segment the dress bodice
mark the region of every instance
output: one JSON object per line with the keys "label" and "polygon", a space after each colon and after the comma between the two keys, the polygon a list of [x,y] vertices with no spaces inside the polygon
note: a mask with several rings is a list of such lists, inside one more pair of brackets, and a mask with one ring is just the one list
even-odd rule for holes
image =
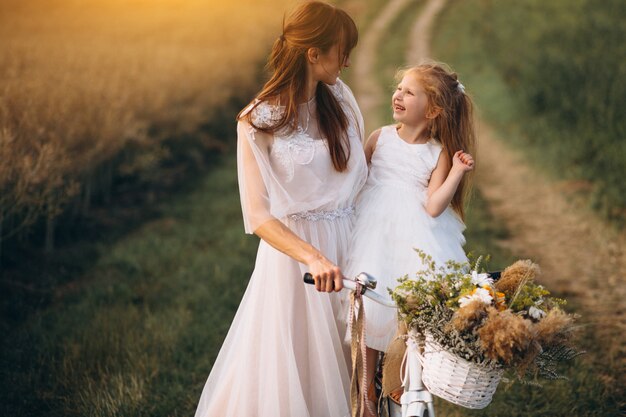
{"label": "dress bodice", "polygon": [[372,156],[368,183],[415,187],[426,191],[432,172],[436,166],[442,147],[440,143],[434,139],[422,144],[410,144],[399,137],[395,126],[391,125],[382,128],[377,142],[375,151]]}
{"label": "dress bodice", "polygon": [[[240,171],[239,180],[245,219],[247,213],[246,194],[261,193],[266,201],[265,207],[273,217],[280,218],[297,213],[317,211],[329,211],[346,208],[352,205],[367,176],[367,168],[362,145],[362,118],[351,92],[345,84],[339,80],[335,86],[329,86],[348,117],[349,123],[346,134],[350,145],[350,154],[346,171],[339,172],[333,167],[327,140],[323,138],[317,129],[315,105],[314,100],[302,104],[300,110],[300,118],[295,129],[289,126],[282,128],[271,135],[259,131],[250,124],[244,121],[239,122],[240,159],[238,163]],[[285,108],[281,105],[262,102],[255,106],[251,114],[251,122],[258,127],[271,126],[282,116]],[[249,145],[255,161],[250,159],[244,160],[241,145],[242,134],[250,139],[244,145]],[[250,175],[258,175],[259,172],[263,180],[262,185],[257,181],[253,189],[246,186],[254,182]],[[243,165],[257,164],[258,172],[242,171]]]}

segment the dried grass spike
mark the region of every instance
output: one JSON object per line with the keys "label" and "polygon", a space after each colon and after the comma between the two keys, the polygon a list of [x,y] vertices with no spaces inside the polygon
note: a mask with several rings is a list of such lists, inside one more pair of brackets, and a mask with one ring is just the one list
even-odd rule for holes
{"label": "dried grass spike", "polygon": [[573,329],[573,317],[559,309],[556,308],[549,311],[545,317],[534,325],[534,330],[536,334],[536,340],[543,348],[566,343],[571,337]]}
{"label": "dried grass spike", "polygon": [[501,312],[490,306],[487,310],[488,316],[483,325],[478,331],[481,347],[488,358],[499,361],[507,365],[515,363],[522,359],[530,345],[533,338],[532,333],[530,328],[531,322],[507,310]]}
{"label": "dried grass spike", "polygon": [[538,265],[529,260],[518,260],[503,271],[499,280],[495,284],[497,291],[505,293],[508,299],[510,299],[520,286],[525,282],[533,281],[540,273],[540,269]]}
{"label": "dried grass spike", "polygon": [[479,300],[473,300],[456,311],[452,319],[451,324],[453,328],[460,332],[466,331],[474,327],[478,326],[487,315],[487,305]]}

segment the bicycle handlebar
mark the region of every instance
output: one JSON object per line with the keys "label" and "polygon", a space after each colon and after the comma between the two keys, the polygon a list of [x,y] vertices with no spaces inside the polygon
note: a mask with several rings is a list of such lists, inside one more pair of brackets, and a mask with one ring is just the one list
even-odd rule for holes
{"label": "bicycle handlebar", "polygon": [[[396,304],[392,301],[375,292],[370,288],[365,287],[367,286],[362,286],[361,294],[365,296],[382,305],[392,308],[397,308]],[[345,288],[355,291],[357,286],[356,278],[354,279],[350,279],[343,277],[343,284]],[[308,272],[304,274],[304,282],[308,284],[314,284],[314,280],[312,275]]]}
{"label": "bicycle handlebar", "polygon": [[[361,294],[382,305],[392,308],[397,308],[396,304],[392,301],[375,292],[370,288],[364,285],[362,287]],[[363,275],[370,278],[373,282],[373,286],[375,287],[375,279],[364,273],[362,273],[353,279],[343,278],[344,287],[355,292],[357,284],[357,280]],[[312,273],[306,272],[303,277],[305,284],[315,284]],[[501,272],[499,271],[487,272],[496,282],[500,277]]]}

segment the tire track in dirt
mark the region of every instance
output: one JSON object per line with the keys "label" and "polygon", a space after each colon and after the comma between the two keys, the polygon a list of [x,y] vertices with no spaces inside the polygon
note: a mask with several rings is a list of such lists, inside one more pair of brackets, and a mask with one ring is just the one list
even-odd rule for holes
{"label": "tire track in dirt", "polygon": [[430,48],[432,32],[431,27],[434,22],[436,17],[445,5],[446,0],[430,0],[425,6],[412,28],[410,34],[409,43],[407,48],[405,60],[407,64],[412,65],[419,63],[422,60],[431,56]]}
{"label": "tire track in dirt", "polygon": [[383,9],[373,21],[364,35],[354,56],[354,65],[353,69],[354,79],[353,85],[360,108],[365,117],[365,122],[366,134],[370,132],[381,125],[381,119],[378,113],[377,108],[384,94],[382,89],[374,75],[376,59],[375,51],[378,51],[382,35],[386,31],[393,20],[413,0],[390,0]]}
{"label": "tire track in dirt", "polygon": [[[581,205],[568,199],[558,182],[548,179],[529,165],[521,153],[508,147],[497,135],[494,129],[483,120],[478,120],[479,148],[477,155],[476,185],[488,202],[492,214],[503,221],[510,233],[510,238],[497,243],[519,257],[528,257],[540,264],[543,272],[540,281],[556,293],[569,299],[581,309],[581,323],[592,326],[594,337],[599,341],[597,350],[590,353],[595,361],[603,363],[607,371],[601,378],[609,385],[623,386],[626,340],[626,234],[615,230]],[[371,128],[378,127],[377,106],[384,99],[382,90],[375,85],[374,66],[381,37],[389,24],[407,2],[391,1],[368,30],[355,58],[355,93]],[[414,64],[429,58],[431,29],[438,14],[445,6],[445,0],[429,0],[413,27],[405,58],[407,63]]]}
{"label": "tire track in dirt", "polygon": [[529,257],[540,264],[543,273],[540,280],[550,289],[581,307],[581,323],[592,326],[595,337],[599,342],[597,352],[602,356],[599,360],[613,369],[604,376],[608,383],[615,383],[610,375],[623,375],[622,371],[625,364],[626,324],[625,306],[626,288],[626,240],[624,236],[604,223],[586,209],[567,199],[558,183],[547,179],[529,166],[521,154],[508,148],[487,123],[481,122],[479,131],[480,149],[477,157],[478,167],[476,175],[477,185],[495,216],[503,221],[510,233],[510,238],[498,243],[516,255]]}

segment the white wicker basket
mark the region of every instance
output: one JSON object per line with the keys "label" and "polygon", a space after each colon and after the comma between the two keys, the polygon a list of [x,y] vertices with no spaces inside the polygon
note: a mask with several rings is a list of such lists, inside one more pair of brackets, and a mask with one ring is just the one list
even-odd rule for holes
{"label": "white wicker basket", "polygon": [[432,394],[455,404],[472,409],[481,409],[489,405],[501,379],[504,370],[484,367],[466,360],[449,352],[436,342],[430,334],[425,334],[424,352],[420,354],[423,370],[422,379],[424,384]]}

